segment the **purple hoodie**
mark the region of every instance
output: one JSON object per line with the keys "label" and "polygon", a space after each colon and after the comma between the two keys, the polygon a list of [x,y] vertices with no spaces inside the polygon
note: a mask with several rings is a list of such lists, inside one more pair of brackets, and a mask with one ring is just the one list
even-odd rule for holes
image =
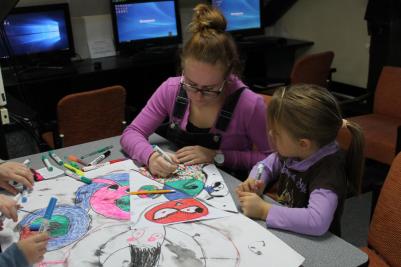
{"label": "purple hoodie", "polygon": [[[254,164],[267,156],[271,151],[268,143],[266,131],[266,108],[264,103],[262,97],[248,89],[244,89],[233,113],[231,122],[225,132],[218,130],[213,126],[209,132],[222,134],[222,140],[220,148],[225,157],[224,165],[234,169],[250,169]],[[172,77],[167,80],[160,86],[149,100],[143,109],[123,133],[120,141],[123,148],[128,154],[132,158],[143,164],[147,164],[150,156],[153,152],[152,147],[148,141],[148,137],[159,127],[166,117],[169,117],[171,121],[176,95],[178,94],[180,86],[180,77]],[[231,75],[228,79],[225,89],[228,96],[240,88],[246,86],[236,76]],[[179,123],[180,128],[184,130],[186,129],[190,111],[190,102],[182,119]]]}

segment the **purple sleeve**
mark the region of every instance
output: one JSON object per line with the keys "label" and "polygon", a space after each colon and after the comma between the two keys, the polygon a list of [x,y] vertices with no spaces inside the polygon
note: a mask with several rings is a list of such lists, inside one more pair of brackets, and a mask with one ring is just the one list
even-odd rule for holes
{"label": "purple sleeve", "polygon": [[249,175],[249,177],[256,179],[257,175],[257,168],[259,164],[261,162],[264,166],[264,171],[262,172],[261,179],[264,183],[266,185],[276,180],[277,180],[279,172],[281,168],[281,163],[280,161],[277,153],[272,153],[266,158],[262,161],[257,164],[253,167]]}
{"label": "purple sleeve", "polygon": [[330,190],[324,189],[316,189],[311,194],[307,208],[292,208],[274,205],[270,208],[266,221],[267,226],[273,228],[283,229],[303,234],[319,236],[327,232],[331,224],[337,207],[338,201],[337,194]]}
{"label": "purple sleeve", "polygon": [[170,113],[174,102],[176,90],[169,86],[169,80],[166,80],[156,91],[149,100],[146,105],[129,126],[124,131],[121,137],[120,143],[125,152],[133,159],[143,164],[148,164],[148,160],[153,151],[152,147],[148,141],[148,138],[157,128]]}
{"label": "purple sleeve", "polygon": [[[242,114],[241,119],[244,120],[243,126],[246,130],[247,136],[250,140],[250,143],[253,144],[254,148],[247,151],[229,150],[223,150],[225,158],[225,165],[237,169],[245,169],[249,170],[256,162],[260,161],[272,152],[268,143],[266,131],[266,107],[261,97],[257,97],[256,104],[255,102],[253,112],[250,116]],[[243,110],[243,106],[237,106],[240,110],[237,112],[244,113],[248,113]]]}

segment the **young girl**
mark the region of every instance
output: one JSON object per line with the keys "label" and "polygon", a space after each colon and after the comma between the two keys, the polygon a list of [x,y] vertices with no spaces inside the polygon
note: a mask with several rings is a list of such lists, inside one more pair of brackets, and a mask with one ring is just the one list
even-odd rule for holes
{"label": "young girl", "polygon": [[[268,124],[271,129],[269,133],[277,151],[253,167],[248,179],[237,188],[240,204],[245,215],[253,218],[266,220],[267,226],[311,235],[322,235],[328,230],[340,236],[340,220],[347,188],[359,193],[363,164],[363,135],[358,125],[342,119],[339,107],[334,98],[326,89],[312,85],[294,85],[279,89],[274,94],[268,108]],[[335,140],[340,127],[347,127],[353,137],[345,160]],[[278,202],[285,206],[269,204],[260,198],[265,186],[278,179]],[[263,168],[258,169],[259,164],[263,164]]]}

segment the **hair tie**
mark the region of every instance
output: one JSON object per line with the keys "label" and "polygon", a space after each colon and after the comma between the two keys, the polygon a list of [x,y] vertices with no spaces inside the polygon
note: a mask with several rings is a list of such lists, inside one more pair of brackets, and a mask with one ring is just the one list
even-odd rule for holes
{"label": "hair tie", "polygon": [[346,128],[348,124],[348,120],[344,119],[342,119],[342,127],[345,128]]}

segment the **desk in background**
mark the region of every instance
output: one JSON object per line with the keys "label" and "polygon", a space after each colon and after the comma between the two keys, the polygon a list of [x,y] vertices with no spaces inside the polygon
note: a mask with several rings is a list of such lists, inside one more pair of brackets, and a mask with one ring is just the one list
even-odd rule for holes
{"label": "desk in background", "polygon": [[[307,267],[316,266],[364,266],[368,261],[367,255],[357,248],[338,237],[328,232],[324,235],[320,237],[312,237],[274,229],[268,229],[275,235],[295,250],[305,258],[303,266]],[[110,159],[120,158],[124,155],[120,149],[119,136],[79,145],[56,150],[60,157],[68,154],[82,155],[88,152],[96,150],[107,145],[114,145]],[[225,172],[221,172],[224,179],[231,193],[234,194],[235,187],[241,182]],[[13,160],[20,162],[27,158],[31,159],[33,168],[42,168],[43,164],[41,161],[41,154],[36,154],[28,157],[17,158]],[[150,143],[173,149],[166,140],[156,135],[151,135]],[[259,220],[258,223],[265,227],[265,223]],[[239,208],[238,200],[235,197],[233,198]]]}
{"label": "desk in background", "polygon": [[[127,90],[127,104],[133,107],[135,111],[133,115],[139,112],[159,85],[169,77],[177,75],[179,67],[179,47],[147,53],[141,53],[131,56],[117,56],[95,59],[87,59],[75,62],[69,67],[73,71],[57,72],[57,69],[49,70],[49,76],[31,80],[18,80],[11,68],[2,68],[6,91],[24,102],[36,111],[41,119],[45,121],[56,119],[56,103],[65,95],[78,92],[96,89],[118,84],[124,86]],[[244,81],[251,85],[260,81],[283,79],[288,79],[295,57],[295,53],[300,49],[310,47],[314,42],[299,40],[267,37],[249,38],[237,42],[240,53],[244,66],[244,71],[243,75]]]}

